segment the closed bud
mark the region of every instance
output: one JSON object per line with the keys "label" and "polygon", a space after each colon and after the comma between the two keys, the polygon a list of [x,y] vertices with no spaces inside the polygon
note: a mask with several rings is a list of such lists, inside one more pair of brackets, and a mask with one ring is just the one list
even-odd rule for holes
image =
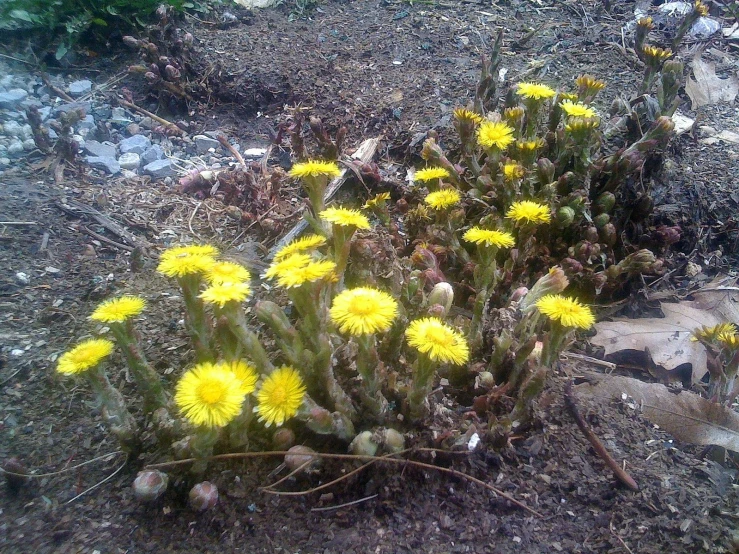
{"label": "closed bud", "polygon": [[601,230],[604,226],[610,222],[610,217],[607,213],[603,213],[593,218],[593,224],[595,225],[596,229]]}
{"label": "closed bud", "polygon": [[218,503],[218,490],[216,486],[210,482],[204,480],[204,482],[197,484],[190,490],[189,497],[189,502],[192,509],[197,512],[202,512],[212,508]]}
{"label": "closed bud", "polygon": [[657,261],[655,256],[649,249],[643,249],[629,255],[618,264],[619,270],[632,274],[650,271],[651,266]]}
{"label": "closed bud", "polygon": [[661,245],[667,246],[679,242],[681,235],[681,229],[677,226],[672,226],[660,225],[652,234],[652,238],[657,242],[661,243]]}
{"label": "closed bud", "polygon": [[383,451],[387,453],[399,453],[405,449],[405,440],[404,435],[394,429],[388,429],[384,429],[378,432]]}
{"label": "closed bud", "polygon": [[192,34],[188,32],[183,36],[183,42],[186,46],[190,46],[194,43],[194,38]]}
{"label": "closed bud", "polygon": [[576,275],[582,272],[584,268],[583,267],[582,263],[575,259],[570,257],[562,259],[561,264],[565,272],[571,275]]}
{"label": "closed bud", "polygon": [[138,48],[140,45],[140,41],[135,38],[131,36],[124,36],[122,40],[125,45],[130,48]]}
{"label": "closed bud", "polygon": [[146,72],[145,75],[146,80],[153,84],[154,83],[156,83],[160,79],[157,75],[152,72]]}
{"label": "closed bud", "polygon": [[585,240],[589,242],[597,242],[599,237],[597,228],[593,226],[590,226],[585,229],[584,236]]}
{"label": "closed bud", "polygon": [[152,63],[152,64],[149,65],[149,71],[154,74],[158,76],[161,76],[160,71],[158,65]]}
{"label": "closed bud", "polygon": [[540,158],[537,162],[537,172],[540,183],[545,184],[550,183],[554,181],[555,171],[555,167],[552,161],[547,158]]}
{"label": "closed bud", "polygon": [[[575,256],[580,260],[585,261],[589,261],[592,253],[592,243],[589,241],[580,241],[575,247]],[[596,240],[598,240],[597,231],[596,229]]]}
{"label": "closed bud", "polygon": [[355,436],[349,446],[349,451],[353,454],[363,456],[375,456],[379,447],[378,443],[373,440],[372,432],[368,431],[364,431]]}
{"label": "closed bud", "polygon": [[181,75],[179,70],[175,68],[175,67],[171,65],[167,65],[165,68],[165,75],[167,79],[171,81],[175,81],[179,79]]}
{"label": "closed bud", "polygon": [[598,212],[603,213],[610,213],[615,205],[616,199],[614,194],[610,192],[605,192],[598,196],[595,202],[595,207]]}
{"label": "closed bud", "polygon": [[441,313],[438,317],[444,317],[448,315],[454,300],[454,291],[452,286],[446,282],[441,282],[434,285],[434,286],[428,297],[428,303],[430,311],[435,306],[439,306]]}
{"label": "closed bud", "polygon": [[[608,280],[608,276],[606,272],[599,272],[593,275],[593,282],[596,294],[600,294],[600,293],[606,284]],[[613,267],[615,266],[610,266]]]}
{"label": "closed bud", "polygon": [[601,240],[606,246],[613,247],[616,243],[618,238],[618,234],[615,226],[611,223],[607,223],[600,229],[599,234]]}
{"label": "closed bud", "polygon": [[134,74],[144,74],[147,72],[147,68],[145,66],[141,65],[132,65],[128,67],[128,72]]}
{"label": "closed bud", "polygon": [[312,449],[306,446],[301,445],[297,445],[290,448],[284,459],[285,465],[291,472],[301,469],[307,471],[314,470],[320,463],[320,458],[316,456],[316,452]]}
{"label": "closed bud", "polygon": [[539,299],[550,294],[558,294],[564,291],[570,283],[561,267],[555,266],[549,270],[547,274],[538,279],[527,295],[523,299],[520,303],[519,306],[522,311],[532,308]]}
{"label": "closed bud", "polygon": [[18,458],[12,457],[4,461],[2,468],[5,475],[6,483],[9,492],[13,495],[17,494],[28,479],[26,476],[28,472],[27,468],[22,464]]}
{"label": "closed bud", "polygon": [[166,490],[168,485],[168,475],[158,470],[145,470],[138,473],[133,483],[134,494],[137,500],[144,502],[152,502],[162,496]]}
{"label": "closed bud", "polygon": [[575,210],[568,206],[564,206],[557,210],[556,218],[557,222],[560,227],[569,227],[574,221],[576,215]]}
{"label": "closed bud", "polygon": [[491,389],[496,385],[494,376],[491,372],[487,371],[483,371],[478,374],[477,379],[476,379],[480,387]]}
{"label": "closed bud", "polygon": [[290,428],[282,427],[275,431],[272,438],[272,444],[274,449],[278,451],[286,451],[294,445],[295,439],[295,434]]}
{"label": "closed bud", "polygon": [[514,290],[511,296],[510,300],[513,302],[518,302],[528,294],[529,290],[527,287],[521,286]]}

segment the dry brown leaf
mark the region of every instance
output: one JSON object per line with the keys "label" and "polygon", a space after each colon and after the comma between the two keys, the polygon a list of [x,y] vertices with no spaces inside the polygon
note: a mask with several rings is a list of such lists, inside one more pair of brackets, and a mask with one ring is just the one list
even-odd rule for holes
{"label": "dry brown leaf", "polygon": [[606,356],[625,350],[635,350],[643,353],[647,348],[654,363],[669,371],[684,363],[691,363],[693,383],[701,381],[707,372],[707,356],[705,348],[701,343],[689,340],[696,328],[730,322],[739,326],[739,287],[715,287],[693,293],[694,300],[671,304],[662,304],[661,308],[666,317],[662,318],[625,319],[608,322],[600,322],[595,325],[597,333],[590,341],[594,344],[604,347]]}
{"label": "dry brown leaf", "polygon": [[719,404],[711,402],[695,394],[685,391],[675,394],[662,384],[646,383],[639,380],[620,376],[604,376],[594,384],[584,383],[575,387],[578,396],[594,398],[600,400],[611,398],[623,398],[624,394],[632,398],[648,420],[657,425],[681,441],[699,445],[716,445],[739,453],[739,414]]}
{"label": "dry brown leaf", "polygon": [[739,92],[739,80],[734,74],[725,79],[721,79],[716,75],[715,64],[703,61],[699,58],[694,58],[690,63],[695,79],[688,78],[684,88],[692,102],[692,110],[701,106],[725,102],[732,103]]}

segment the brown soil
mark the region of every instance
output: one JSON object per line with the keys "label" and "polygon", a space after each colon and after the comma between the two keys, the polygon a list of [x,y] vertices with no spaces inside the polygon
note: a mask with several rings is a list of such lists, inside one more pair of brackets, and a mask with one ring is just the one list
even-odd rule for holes
{"label": "brown soil", "polygon": [[[480,552],[578,553],[591,552],[737,552],[732,536],[738,525],[736,472],[712,462],[696,447],[677,443],[620,401],[580,407],[595,432],[641,486],[637,494],[617,484],[576,427],[562,400],[562,384],[569,376],[599,369],[566,365],[554,373],[537,409],[538,426],[496,451],[486,440],[474,454],[414,455],[416,459],[463,471],[497,487],[539,513],[536,517],[466,479],[410,466],[375,465],[326,490],[295,497],[274,497],[258,490],[273,481],[278,459],[213,463],[208,476],[222,491],[217,508],[198,516],[186,506],[187,478],[178,477],[162,501],[149,507],[135,502],[130,485],[139,467],[162,459],[153,449],[126,466],[122,457],[104,458],[69,472],[56,473],[118,449],[100,422],[88,390],[55,376],[55,357],[90,329],[85,318],[100,300],[122,291],[143,294],[150,303],[143,329],[147,355],[172,383],[190,357],[171,285],[156,275],[149,258],[141,271],[132,271],[130,252],[93,239],[86,229],[124,243],[88,216],[75,217],[59,206],[69,198],[92,206],[156,249],[189,234],[233,248],[265,237],[227,218],[216,199],[201,203],[144,180],[107,180],[103,201],[99,181],[84,170],[60,187],[40,168],[26,165],[4,173],[0,219],[35,224],[0,227],[0,338],[0,460],[17,457],[35,474],[53,474],[32,480],[15,495],[5,485],[0,503],[0,549],[4,552],[320,552],[325,553]],[[512,2],[497,4],[465,2],[446,5],[327,1],[307,20],[290,22],[284,9],[239,14],[241,23],[225,28],[188,19],[187,25],[198,41],[197,65],[212,68],[221,85],[196,121],[203,130],[224,129],[246,145],[266,143],[266,136],[294,114],[295,106],[322,118],[332,128],[347,124],[350,146],[372,135],[386,138],[379,161],[386,185],[403,180],[400,163],[412,163],[421,145],[415,138],[434,126],[445,138],[454,136],[445,116],[470,99],[479,69],[479,55],[499,25],[506,25],[504,65],[509,83],[526,78],[559,84],[585,72],[608,79],[601,109],[619,93],[628,96],[639,80],[633,56],[622,56],[620,28],[634,11],[631,2],[617,4],[609,14],[598,4]],[[655,193],[662,222],[680,224],[686,233],[675,260],[691,258],[710,271],[728,268],[738,252],[733,219],[739,200],[732,180],[739,162],[719,144],[703,145],[689,133],[673,141]],[[319,473],[284,483],[282,490],[304,490],[341,476],[355,466],[328,460]],[[734,107],[705,108],[701,122],[721,130],[738,126]],[[111,378],[126,394],[134,391],[122,370]],[[420,434],[414,438],[416,447],[438,445]],[[541,26],[539,33],[520,45],[528,30]],[[20,271],[31,279],[24,287],[14,276]],[[455,425],[470,425],[455,415]]]}

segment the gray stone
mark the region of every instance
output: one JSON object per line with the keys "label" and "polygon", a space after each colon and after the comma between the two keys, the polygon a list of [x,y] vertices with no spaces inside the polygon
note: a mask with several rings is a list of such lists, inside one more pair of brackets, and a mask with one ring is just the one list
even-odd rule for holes
{"label": "gray stone", "polygon": [[46,121],[49,117],[51,113],[51,107],[49,106],[44,106],[38,109],[42,121]]}
{"label": "gray stone", "polygon": [[220,142],[216,140],[204,135],[197,135],[193,137],[198,153],[202,154],[208,152],[211,148],[216,149],[220,146]]}
{"label": "gray stone", "polygon": [[12,109],[16,107],[24,100],[28,97],[28,93],[23,89],[18,88],[14,89],[11,89],[6,92],[0,93],[0,108],[5,109]]}
{"label": "gray stone", "polygon": [[36,145],[34,139],[26,139],[23,143],[23,147],[25,151],[32,151],[36,149]]}
{"label": "gray stone", "polygon": [[0,166],[5,166],[10,165],[11,162],[9,158],[5,157],[1,157],[3,158],[0,158]]}
{"label": "gray stone", "polygon": [[142,128],[147,129],[151,129],[154,127],[154,123],[152,119],[148,116],[145,116],[140,120],[139,124]]}
{"label": "gray stone", "polygon": [[110,105],[104,104],[94,107],[92,110],[92,114],[99,119],[104,120],[110,118],[112,113],[112,109]]}
{"label": "gray stone", "polygon": [[249,148],[243,152],[243,158],[261,158],[266,153],[266,149],[262,148]]}
{"label": "gray stone", "polygon": [[75,110],[80,109],[84,110],[85,113],[89,113],[91,109],[91,102],[87,101],[88,102],[74,102],[66,103],[56,107],[53,113],[56,116],[62,113],[66,113]]}
{"label": "gray stone", "polygon": [[101,169],[112,175],[119,173],[121,169],[117,160],[113,157],[109,157],[87,156],[86,160],[89,165],[94,168]]}
{"label": "gray stone", "polygon": [[93,116],[88,114],[84,119],[77,123],[77,127],[78,131],[84,129],[91,130],[89,129],[94,129],[96,125],[95,120]]}
{"label": "gray stone", "polygon": [[23,128],[18,122],[10,120],[6,122],[3,126],[3,133],[7,136],[16,137],[20,137],[23,133]]}
{"label": "gray stone", "polygon": [[14,76],[9,74],[0,78],[0,86],[7,88],[11,87],[13,83],[14,77]]}
{"label": "gray stone", "polygon": [[121,141],[119,144],[119,148],[122,154],[132,152],[140,155],[144,153],[147,149],[151,147],[151,143],[150,139],[143,135],[135,135]]}
{"label": "gray stone", "polygon": [[26,99],[20,103],[20,107],[25,110],[32,107],[39,109],[42,107],[42,104],[38,99],[34,98],[28,98]]}
{"label": "gray stone", "polygon": [[165,154],[163,149],[159,144],[155,144],[145,151],[141,157],[141,162],[145,165],[157,160],[164,158]]}
{"label": "gray stone", "polygon": [[137,172],[132,170],[122,169],[121,172],[122,177],[127,178],[125,179],[130,179],[137,176]]}
{"label": "gray stone", "polygon": [[119,165],[122,169],[131,170],[136,169],[139,167],[141,159],[138,153],[129,152],[121,155],[118,160]]}
{"label": "gray stone", "polygon": [[141,130],[140,126],[136,123],[130,123],[126,128],[127,132],[131,135],[135,135],[139,134]]}
{"label": "gray stone", "polygon": [[174,175],[174,170],[172,166],[172,162],[168,159],[163,159],[154,161],[144,166],[143,171],[146,174],[151,176],[155,179],[162,179],[169,176]]}
{"label": "gray stone", "polygon": [[23,147],[23,143],[19,140],[16,139],[9,144],[7,151],[8,155],[13,156],[20,156],[24,151]]}
{"label": "gray stone", "polygon": [[84,145],[83,150],[92,156],[97,157],[111,157],[115,158],[116,153],[116,149],[115,145],[107,141],[102,143],[94,140],[87,140]]}
{"label": "gray stone", "polygon": [[112,109],[111,114],[109,121],[111,123],[125,126],[132,122],[124,108],[117,107]]}
{"label": "gray stone", "polygon": [[69,95],[74,98],[77,98],[86,94],[90,93],[92,88],[92,82],[89,80],[79,80],[69,84]]}

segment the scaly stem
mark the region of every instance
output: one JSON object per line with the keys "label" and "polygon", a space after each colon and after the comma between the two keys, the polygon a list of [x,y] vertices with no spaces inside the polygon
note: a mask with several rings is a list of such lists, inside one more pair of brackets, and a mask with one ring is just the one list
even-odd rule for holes
{"label": "scaly stem", "polygon": [[247,328],[243,313],[241,311],[238,304],[234,302],[229,302],[224,307],[221,313],[226,318],[230,330],[246,352],[246,354],[253,363],[260,374],[265,375],[271,373],[274,368],[264,348],[261,344],[256,334]]}
{"label": "scaly stem", "polygon": [[413,380],[407,396],[411,420],[418,421],[430,412],[427,398],[432,389],[433,379],[435,372],[435,365],[431,359],[422,353],[419,353],[416,363],[413,369]]}
{"label": "scaly stem", "polygon": [[136,452],[139,446],[138,428],[133,418],[127,408],[123,396],[109,381],[103,368],[99,366],[84,373],[96,395],[100,404],[103,417],[110,430],[116,436],[125,452]]}
{"label": "scaly stem", "polygon": [[361,390],[363,403],[369,408],[372,413],[378,420],[382,420],[387,410],[388,404],[387,400],[381,392],[380,387],[379,371],[381,366],[377,350],[376,339],[373,334],[368,334],[355,337],[358,347],[357,359],[356,361],[357,369],[363,380]]}
{"label": "scaly stem", "polygon": [[213,356],[210,347],[210,328],[204,306],[203,302],[198,296],[201,279],[199,275],[188,275],[178,279],[186,306],[185,317],[186,326],[193,342],[197,362],[202,362],[211,360]]}

